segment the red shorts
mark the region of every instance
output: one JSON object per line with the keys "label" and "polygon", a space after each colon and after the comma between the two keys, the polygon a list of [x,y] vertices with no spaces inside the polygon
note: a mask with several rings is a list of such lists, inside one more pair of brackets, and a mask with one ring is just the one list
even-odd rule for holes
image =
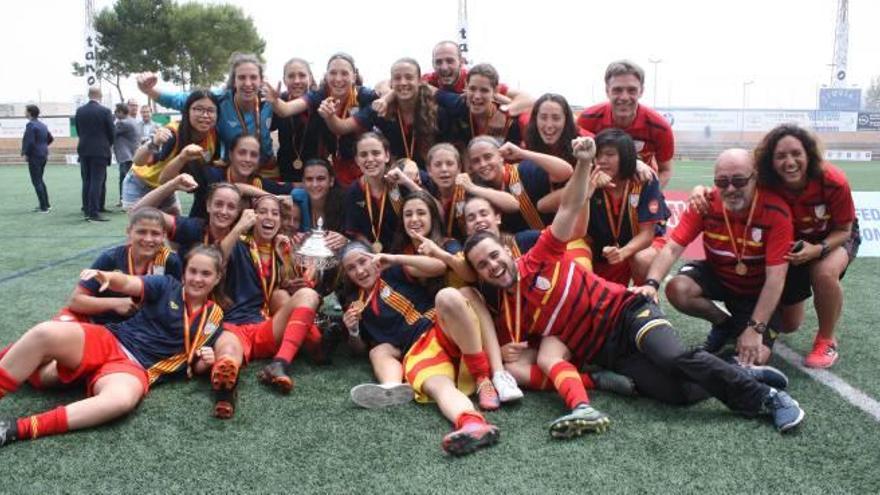
{"label": "red shorts", "polygon": [[261,359],[270,358],[274,356],[278,349],[275,339],[273,329],[273,319],[269,319],[256,323],[238,324],[224,323],[224,330],[234,334],[240,341],[243,351],[243,357],[245,364],[254,359]]}
{"label": "red shorts", "polygon": [[88,395],[93,395],[95,383],[104,376],[115,373],[126,373],[135,377],[140,381],[145,396],[149,389],[149,382],[146,370],[125,353],[116,337],[105,326],[89,323],[79,323],[84,333],[84,345],[82,358],[78,367],[74,371],[58,364],[57,371],[61,383],[68,384],[81,380],[86,382]]}
{"label": "red shorts", "polygon": [[65,306],[66,307],[62,307],[56,315],[52,317],[52,321],[64,322],[68,322],[91,323],[88,317],[79,313],[73,312],[70,308]]}

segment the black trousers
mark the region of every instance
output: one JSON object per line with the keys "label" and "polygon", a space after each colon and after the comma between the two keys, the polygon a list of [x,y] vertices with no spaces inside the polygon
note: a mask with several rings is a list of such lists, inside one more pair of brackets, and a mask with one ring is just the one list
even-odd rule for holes
{"label": "black trousers", "polygon": [[80,157],[81,173],[83,185],[82,190],[83,210],[87,218],[97,217],[100,211],[105,209],[104,204],[106,192],[106,178],[109,161],[109,157]]}
{"label": "black trousers", "polygon": [[642,299],[629,306],[620,317],[615,333],[603,349],[608,368],[634,379],[637,390],[643,395],[664,402],[675,404],[690,404],[712,395],[733,410],[750,416],[757,414],[770,390],[767,386],[755,380],[739,367],[726,362],[716,356],[701,350],[687,350],[657,304]]}
{"label": "black trousers", "polygon": [[47,157],[28,157],[28,165],[30,177],[33,186],[38,199],[39,209],[46,211],[50,206],[47,188],[43,179],[44,172],[47,161]]}

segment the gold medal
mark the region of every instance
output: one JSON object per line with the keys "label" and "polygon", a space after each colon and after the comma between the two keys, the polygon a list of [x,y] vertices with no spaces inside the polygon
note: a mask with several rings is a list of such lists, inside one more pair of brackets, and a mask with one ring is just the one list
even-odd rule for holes
{"label": "gold medal", "polygon": [[303,161],[300,159],[296,159],[293,163],[293,168],[297,170],[298,170],[302,169],[303,165]]}
{"label": "gold medal", "polygon": [[747,274],[747,267],[744,262],[740,261],[735,265],[735,273],[740,276],[743,276]]}
{"label": "gold medal", "polygon": [[379,241],[375,241],[372,245],[372,246],[374,253],[381,253],[383,248],[383,244]]}
{"label": "gold medal", "polygon": [[362,313],[366,306],[364,302],[360,300],[355,300],[357,301],[352,302],[350,307],[354,309],[356,313],[360,314],[361,313]]}

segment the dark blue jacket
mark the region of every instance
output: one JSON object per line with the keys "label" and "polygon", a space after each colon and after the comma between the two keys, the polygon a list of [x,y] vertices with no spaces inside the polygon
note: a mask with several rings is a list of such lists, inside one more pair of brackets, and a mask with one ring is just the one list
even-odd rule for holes
{"label": "dark blue jacket", "polygon": [[29,160],[34,159],[44,159],[48,157],[48,146],[55,140],[44,123],[34,118],[27,123],[22,142],[22,149],[21,154]]}
{"label": "dark blue jacket", "polygon": [[113,116],[111,111],[94,100],[90,101],[77,109],[75,117],[75,125],[79,140],[77,147],[77,152],[80,157],[100,157],[109,159],[111,155],[111,146],[114,140],[115,129]]}

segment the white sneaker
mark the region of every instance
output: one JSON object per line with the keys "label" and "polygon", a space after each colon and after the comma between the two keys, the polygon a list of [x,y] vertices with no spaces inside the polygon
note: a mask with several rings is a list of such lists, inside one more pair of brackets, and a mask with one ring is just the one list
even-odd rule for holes
{"label": "white sneaker", "polygon": [[497,391],[501,402],[507,402],[516,401],[522,399],[524,395],[522,391],[518,386],[513,376],[508,371],[498,371],[493,374],[492,381]]}
{"label": "white sneaker", "polygon": [[366,383],[355,386],[351,389],[350,394],[352,401],[359,406],[370,409],[375,409],[405,404],[413,400],[414,394],[412,387],[408,384],[401,383],[391,384],[384,384]]}

